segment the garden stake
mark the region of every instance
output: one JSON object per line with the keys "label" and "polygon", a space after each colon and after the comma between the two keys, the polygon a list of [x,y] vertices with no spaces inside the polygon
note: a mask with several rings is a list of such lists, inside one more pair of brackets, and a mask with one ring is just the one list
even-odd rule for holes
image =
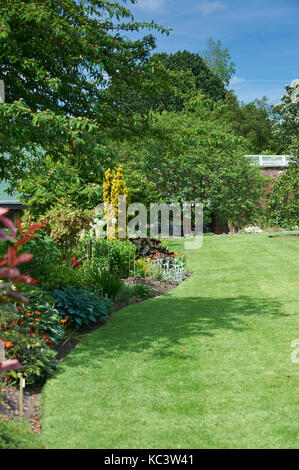
{"label": "garden stake", "polygon": [[23,415],[23,379],[22,375],[20,375],[19,392],[19,415],[22,419]]}
{"label": "garden stake", "polygon": [[133,276],[135,279],[135,253],[133,256],[133,264],[134,262],[133,269],[134,275]]}

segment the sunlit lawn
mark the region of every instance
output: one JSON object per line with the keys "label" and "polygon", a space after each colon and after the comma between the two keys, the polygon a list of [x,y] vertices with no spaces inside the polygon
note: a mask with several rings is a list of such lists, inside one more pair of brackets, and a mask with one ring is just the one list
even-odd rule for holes
{"label": "sunlit lawn", "polygon": [[[42,441],[49,448],[299,448],[299,364],[291,361],[291,342],[299,337],[298,280],[298,258],[299,238],[269,238],[267,234],[205,237],[202,249],[189,251],[189,267],[194,274],[168,294],[126,308],[114,314],[107,324],[84,339],[65,359],[60,373],[44,387],[42,399]],[[183,242],[171,242],[177,250],[184,251]]]}

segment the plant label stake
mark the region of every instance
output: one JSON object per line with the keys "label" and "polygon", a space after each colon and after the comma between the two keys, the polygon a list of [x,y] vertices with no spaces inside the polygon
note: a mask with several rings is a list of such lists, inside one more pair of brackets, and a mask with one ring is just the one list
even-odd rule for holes
{"label": "plant label stake", "polygon": [[4,81],[2,80],[0,80],[0,103],[5,103],[5,90]]}
{"label": "plant label stake", "polygon": [[3,341],[0,340],[0,363],[4,362],[5,360],[5,352],[4,345]]}
{"label": "plant label stake", "polygon": [[23,389],[25,386],[25,379],[20,374],[20,379],[19,396],[19,415],[22,419],[23,415]]}

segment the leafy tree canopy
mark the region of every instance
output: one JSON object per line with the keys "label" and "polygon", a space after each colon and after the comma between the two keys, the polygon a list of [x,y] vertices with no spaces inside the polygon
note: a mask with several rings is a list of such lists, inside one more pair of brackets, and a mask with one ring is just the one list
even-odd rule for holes
{"label": "leafy tree canopy", "polygon": [[[225,97],[226,90],[220,78],[208,68],[205,62],[199,54],[183,50],[185,51],[179,51],[173,54],[162,53],[154,54],[154,58],[164,65],[168,69],[174,71],[190,71],[195,78],[195,85],[196,89],[207,95],[214,100],[218,100]],[[180,107],[178,111],[183,110]]]}
{"label": "leafy tree canopy", "polygon": [[154,93],[155,87],[153,82],[149,90],[145,90],[143,82],[150,70],[152,81],[160,78],[150,64],[150,54],[155,45],[155,39],[151,33],[138,40],[127,38],[128,33],[144,29],[169,32],[155,23],[135,23],[129,9],[120,3],[95,0],[24,0],[2,0],[0,7],[0,79],[4,80],[6,91],[6,103],[0,105],[0,154],[4,155],[0,164],[0,178],[15,179],[24,173],[24,163],[29,151],[32,158],[40,159],[37,149],[41,147],[47,152],[51,150],[52,157],[58,159],[61,154],[61,148],[67,146],[78,157],[83,154],[91,154],[103,159],[105,155],[103,148],[103,136],[113,127],[115,133],[138,132],[146,120],[146,110],[138,116],[123,114],[110,90],[122,89],[123,82],[132,90],[143,88],[143,92]]}
{"label": "leafy tree canopy", "polygon": [[237,135],[245,137],[249,144],[248,152],[255,154],[260,154],[266,149],[270,149],[274,153],[278,150],[278,146],[273,137],[272,130],[272,125],[270,108],[265,97],[260,100],[257,99],[247,104],[239,103],[237,97],[232,91],[228,91],[225,98],[222,103],[222,106],[215,107],[214,113],[215,117],[225,120],[231,127]]}
{"label": "leafy tree canopy", "polygon": [[267,226],[278,226],[292,230],[299,228],[299,156],[297,153],[289,164],[286,173],[280,176],[276,181],[268,197],[264,217]]}
{"label": "leafy tree canopy", "polygon": [[179,113],[165,112],[156,116],[156,123],[166,136],[164,140],[159,140],[149,137],[145,139],[125,142],[115,148],[119,163],[123,163],[125,175],[139,174],[139,178],[132,183],[126,175],[127,184],[134,200],[134,193],[139,184],[138,196],[142,197],[139,202],[148,203],[146,195],[142,195],[142,189],[145,181],[150,185],[152,193],[156,193],[155,200],[170,202],[174,201],[191,203],[200,202],[204,204],[205,210],[211,213],[216,212],[224,221],[231,220],[237,225],[243,221],[247,222],[253,215],[261,197],[264,179],[259,173],[259,169],[252,167],[244,156],[247,148],[245,139],[238,137],[225,122],[213,117],[210,111],[211,102],[201,95],[187,102],[183,111]]}
{"label": "leafy tree canopy", "polygon": [[231,60],[231,56],[229,51],[227,48],[223,48],[220,40],[216,41],[211,37],[210,37],[207,42],[206,48],[201,54],[206,64],[222,81],[226,85],[228,85],[232,75],[236,72],[235,64]]}
{"label": "leafy tree canopy", "polygon": [[[73,209],[79,207],[83,210],[88,209],[94,209],[102,198],[102,191],[101,182],[104,175],[102,162],[96,160],[92,161],[86,156],[82,155],[79,160],[75,161],[72,154],[65,149],[59,160],[55,162],[48,154],[43,158],[39,166],[32,164],[30,170],[17,184],[17,189],[21,196],[21,202],[28,206],[30,214],[35,220],[44,214],[53,207],[62,203]],[[107,150],[107,162],[109,162],[109,154]]]}
{"label": "leafy tree canopy", "polygon": [[280,145],[281,151],[285,153],[288,149],[292,153],[298,153],[299,131],[299,80],[295,80],[290,86],[286,84],[286,93],[283,95],[279,104],[273,106],[272,109],[274,116],[273,133]]}

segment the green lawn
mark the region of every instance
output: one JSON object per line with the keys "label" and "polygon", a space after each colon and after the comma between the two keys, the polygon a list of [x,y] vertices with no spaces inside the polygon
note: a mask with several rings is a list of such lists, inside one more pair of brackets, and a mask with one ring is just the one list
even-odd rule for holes
{"label": "green lawn", "polygon": [[[61,372],[44,387],[42,398],[42,441],[49,448],[299,448],[299,364],[291,361],[291,342],[299,337],[298,280],[298,256],[299,240],[295,238],[269,238],[267,234],[245,235],[205,237],[201,250],[188,252],[190,265],[193,275],[170,293],[126,308],[114,314],[107,324],[84,339],[64,360]],[[176,248],[184,251],[182,241],[171,244]]]}

